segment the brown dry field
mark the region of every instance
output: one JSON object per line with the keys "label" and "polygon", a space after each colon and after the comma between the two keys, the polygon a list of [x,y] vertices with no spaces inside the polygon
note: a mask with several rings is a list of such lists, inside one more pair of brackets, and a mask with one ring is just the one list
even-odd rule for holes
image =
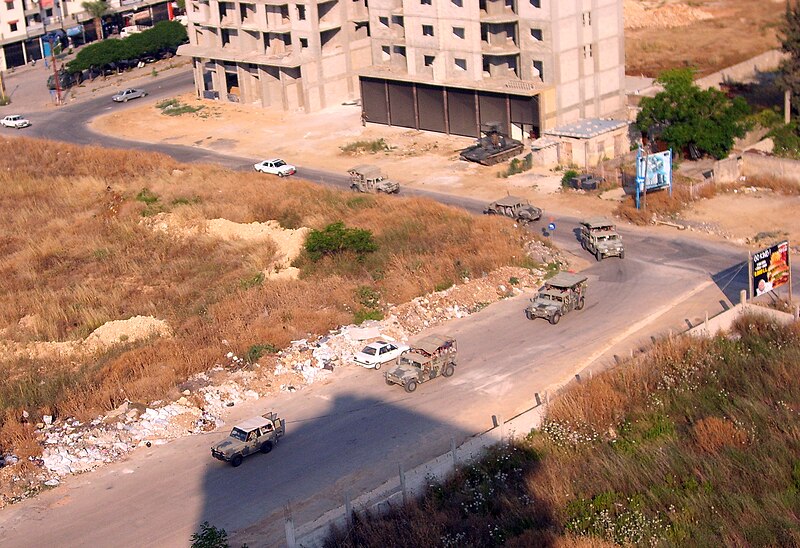
{"label": "brown dry field", "polygon": [[784,0],[626,0],[626,4],[635,2],[651,10],[668,3],[697,8],[712,15],[710,19],[695,21],[687,25],[670,28],[646,28],[626,30],[626,74],[655,77],[665,69],[686,66],[696,67],[700,75],[706,75],[751,58],[765,51],[779,47],[778,29],[784,18],[786,4]]}

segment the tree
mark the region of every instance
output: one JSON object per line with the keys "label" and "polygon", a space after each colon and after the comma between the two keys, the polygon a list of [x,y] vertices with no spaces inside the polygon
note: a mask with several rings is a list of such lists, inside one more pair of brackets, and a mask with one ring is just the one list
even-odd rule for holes
{"label": "tree", "polygon": [[105,0],[90,0],[82,2],[81,6],[93,17],[98,34],[98,39],[102,40],[105,37],[102,29],[102,17],[110,11],[110,8]]}
{"label": "tree", "polygon": [[789,93],[789,112],[791,108],[791,96],[800,94],[800,0],[796,0],[794,7],[787,0],[786,11],[786,17],[781,29],[781,50],[789,55],[781,64],[778,82],[783,89]]}
{"label": "tree", "polygon": [[644,97],[641,101],[641,109],[636,121],[637,126],[642,130],[664,141],[676,151],[683,151],[686,147],[695,146],[701,153],[708,154],[719,159],[724,158],[732,148],[735,138],[744,136],[747,129],[745,118],[749,111],[749,107],[744,99],[737,97],[731,100],[722,92],[713,88],[703,90],[696,86],[693,81],[694,71],[690,69],[674,69],[663,72],[657,80],[665,89],[652,98]]}

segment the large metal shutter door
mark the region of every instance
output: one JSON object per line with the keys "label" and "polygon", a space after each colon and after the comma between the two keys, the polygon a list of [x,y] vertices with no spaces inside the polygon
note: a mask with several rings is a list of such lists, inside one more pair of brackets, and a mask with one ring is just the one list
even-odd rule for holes
{"label": "large metal shutter door", "polygon": [[388,124],[388,105],[386,99],[385,81],[363,78],[361,78],[361,95],[365,121],[384,124]]}
{"label": "large metal shutter door", "polygon": [[506,96],[501,95],[481,93],[479,96],[480,120],[481,124],[485,124],[495,122],[499,122],[503,132],[508,132],[509,122],[506,109]]}
{"label": "large metal shutter door", "polygon": [[442,88],[437,88],[429,86],[418,85],[417,90],[417,94],[419,118],[419,129],[440,132],[445,132],[445,120],[444,101]]}
{"label": "large metal shutter door", "polygon": [[538,128],[539,124],[538,97],[513,97],[510,99],[511,123],[532,125]]}
{"label": "large metal shutter door", "polygon": [[389,82],[389,98],[390,120],[391,125],[396,126],[400,126],[412,128],[416,128],[416,124],[414,108],[413,85],[405,82]]}
{"label": "large metal shutter door", "polygon": [[473,91],[465,90],[447,89],[448,105],[448,112],[449,128],[451,134],[476,137],[479,136],[478,124],[476,119],[475,104],[475,95]]}

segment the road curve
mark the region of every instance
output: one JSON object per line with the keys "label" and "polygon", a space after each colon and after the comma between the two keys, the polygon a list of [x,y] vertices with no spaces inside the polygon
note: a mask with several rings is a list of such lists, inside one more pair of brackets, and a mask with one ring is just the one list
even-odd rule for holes
{"label": "road curve", "polygon": [[[355,494],[375,487],[397,472],[398,463],[409,469],[447,450],[453,438],[458,442],[489,427],[491,414],[508,418],[533,405],[534,395],[588,367],[587,356],[597,357],[596,365],[613,363],[613,355],[624,355],[649,340],[649,335],[699,322],[706,310],[714,313],[727,306],[746,285],[745,252],[733,246],[696,241],[676,233],[625,228],[626,260],[608,259],[588,266],[589,291],[586,309],[566,315],[557,326],[524,317],[525,296],[504,300],[466,319],[455,320],[435,331],[452,333],[458,338],[460,350],[458,371],[452,379],[438,379],[420,386],[413,395],[385,385],[379,372],[343,367],[334,372],[335,381],[313,385],[302,391],[236,407],[228,418],[230,422],[273,408],[289,421],[287,436],[271,454],[251,457],[235,470],[210,458],[209,446],[224,433],[186,437],[158,447],[138,449],[125,459],[92,473],[70,478],[62,486],[0,511],[0,536],[3,546],[184,546],[203,519],[237,534],[235,538],[256,547],[281,544],[284,506],[289,502],[298,525],[339,504],[345,491]],[[98,113],[94,102],[66,107],[50,114],[48,129],[39,136],[78,143],[164,152],[186,162],[213,162],[235,169],[248,169],[252,161],[193,148],[128,142],[94,134],[85,126],[89,117]],[[558,226],[550,237],[567,252],[591,260],[575,239],[575,219],[548,212]],[[426,196],[476,213],[484,206],[471,199],[406,189],[401,194]],[[173,95],[190,81],[181,75],[159,81],[164,85],[149,89],[152,100]],[[344,176],[300,167],[298,176],[340,186],[347,182]]]}

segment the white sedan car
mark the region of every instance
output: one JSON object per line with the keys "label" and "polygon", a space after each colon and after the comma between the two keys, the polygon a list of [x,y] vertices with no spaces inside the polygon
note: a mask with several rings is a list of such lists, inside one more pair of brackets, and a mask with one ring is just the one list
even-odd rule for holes
{"label": "white sedan car", "polygon": [[130,100],[144,97],[148,95],[146,91],[139,89],[131,88],[123,90],[112,96],[112,100],[115,102],[126,102]]}
{"label": "white sedan car", "polygon": [[27,127],[31,125],[30,121],[24,118],[20,115],[8,115],[1,119],[0,118],[0,123],[5,127],[20,129]]}
{"label": "white sedan car", "polygon": [[292,175],[296,172],[296,167],[280,159],[275,158],[267,160],[254,164],[254,169],[259,172],[277,175],[281,177]]}
{"label": "white sedan car", "polygon": [[377,341],[367,345],[359,352],[354,355],[354,361],[358,364],[366,368],[380,369],[383,364],[392,361],[411,348],[406,345],[381,341]]}

